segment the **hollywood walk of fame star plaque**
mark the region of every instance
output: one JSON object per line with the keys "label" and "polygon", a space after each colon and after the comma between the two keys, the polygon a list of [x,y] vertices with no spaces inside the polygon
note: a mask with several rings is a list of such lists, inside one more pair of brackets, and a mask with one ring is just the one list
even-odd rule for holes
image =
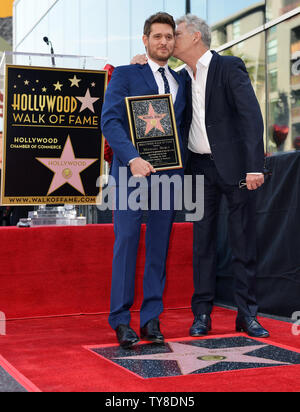
{"label": "hollywood walk of fame star plaque", "polygon": [[2,184],[2,205],[52,205],[67,204],[94,205],[100,200],[99,189],[96,182],[103,175],[104,159],[104,140],[101,129],[101,114],[107,82],[107,71],[52,68],[6,65],[4,141]]}
{"label": "hollywood walk of fame star plaque", "polygon": [[241,336],[215,338],[171,340],[161,345],[149,344],[141,344],[130,350],[115,346],[104,345],[103,347],[85,347],[90,351],[140,378],[145,379],[205,374],[264,368],[276,367],[295,366],[300,364],[300,354],[298,349],[283,347],[273,342],[263,342],[259,340]]}
{"label": "hollywood walk of fame star plaque", "polygon": [[171,95],[155,95],[153,96],[127,97],[126,102],[131,138],[134,145],[142,158],[152,164],[157,171],[178,169],[182,168],[182,160],[172,97]]}

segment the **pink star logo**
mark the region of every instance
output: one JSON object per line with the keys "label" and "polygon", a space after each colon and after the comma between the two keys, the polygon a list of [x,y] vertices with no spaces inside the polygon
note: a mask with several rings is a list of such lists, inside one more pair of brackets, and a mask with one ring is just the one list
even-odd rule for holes
{"label": "pink star logo", "polygon": [[47,195],[52,193],[61,187],[65,184],[69,184],[75,189],[82,194],[85,195],[80,173],[89,167],[99,159],[84,159],[75,157],[74,150],[71,141],[70,136],[68,136],[64,149],[60,158],[35,158],[37,160],[53,172],[54,172],[54,176],[52,181]]}
{"label": "pink star logo", "polygon": [[163,133],[165,133],[165,131],[161,123],[161,120],[165,118],[167,114],[160,114],[156,113],[151,103],[150,103],[149,107],[149,111],[147,115],[139,116],[137,117],[144,121],[145,121],[147,125],[145,134],[148,135],[151,130],[155,128]]}
{"label": "pink star logo", "polygon": [[80,113],[84,111],[85,109],[89,109],[91,112],[95,113],[94,107],[94,103],[100,99],[91,97],[90,91],[88,88],[84,97],[76,97],[82,104],[81,106]]}

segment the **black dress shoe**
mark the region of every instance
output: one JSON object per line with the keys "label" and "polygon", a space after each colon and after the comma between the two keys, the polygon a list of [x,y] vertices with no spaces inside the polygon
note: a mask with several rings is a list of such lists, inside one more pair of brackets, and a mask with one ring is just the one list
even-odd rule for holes
{"label": "black dress shoe", "polygon": [[195,337],[199,337],[206,336],[211,329],[212,325],[211,319],[210,315],[197,315],[195,318],[193,325],[190,330],[190,336]]}
{"label": "black dress shoe", "polygon": [[129,326],[125,325],[119,325],[116,330],[117,340],[118,338],[119,343],[122,348],[129,349],[136,345],[140,340],[138,336]]}
{"label": "black dress shoe", "polygon": [[155,343],[159,344],[163,344],[164,342],[164,337],[161,332],[160,329],[160,323],[158,319],[153,319],[148,322],[145,326],[145,327],[141,328],[141,339]]}
{"label": "black dress shoe", "polygon": [[255,317],[238,317],[236,321],[236,331],[239,332],[243,332],[247,333],[250,337],[259,338],[266,338],[270,336],[268,331],[262,327],[258,321]]}

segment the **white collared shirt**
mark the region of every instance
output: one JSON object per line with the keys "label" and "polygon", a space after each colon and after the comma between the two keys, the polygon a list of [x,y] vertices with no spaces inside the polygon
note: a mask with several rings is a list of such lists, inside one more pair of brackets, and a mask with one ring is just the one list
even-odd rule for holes
{"label": "white collared shirt", "polygon": [[[159,89],[159,93],[160,95],[165,94],[165,87],[162,75],[161,74],[158,70],[162,67],[155,62],[151,60],[148,55],[148,63],[153,73],[154,77]],[[168,64],[166,66],[162,66],[165,68],[165,74],[170,86],[170,91],[172,95],[173,99],[173,103],[175,103],[179,87],[177,82],[171,73]]]}
{"label": "white collared shirt", "polygon": [[188,146],[191,151],[198,154],[212,154],[211,149],[207,134],[205,119],[205,105],[206,87],[209,68],[213,55],[209,49],[199,60],[197,64],[197,69],[196,80],[194,77],[193,71],[188,65],[186,68],[192,80],[192,92],[193,114],[193,118],[190,131],[189,140],[189,144]]}

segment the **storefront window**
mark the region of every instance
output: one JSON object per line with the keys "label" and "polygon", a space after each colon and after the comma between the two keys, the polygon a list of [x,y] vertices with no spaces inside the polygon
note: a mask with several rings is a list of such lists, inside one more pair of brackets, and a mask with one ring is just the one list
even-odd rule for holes
{"label": "storefront window", "polygon": [[270,92],[276,92],[278,88],[278,71],[277,69],[273,69],[269,71],[269,84]]}
{"label": "storefront window", "polygon": [[130,29],[131,25],[130,14],[131,11],[130,6],[130,0],[115,0],[113,1],[108,1],[107,5],[108,9],[108,31],[107,35],[109,63],[115,66],[122,64],[129,64],[130,60]]}
{"label": "storefront window", "polygon": [[[270,45],[270,49],[275,49],[275,43],[277,46],[276,59],[271,57],[268,52],[269,65],[268,63],[268,89],[269,111],[269,125],[268,129],[269,139],[269,153],[279,152],[300,149],[300,46],[300,16],[281,23],[273,30],[267,31],[267,44]],[[270,55],[275,57],[275,53]]]}
{"label": "storefront window", "polygon": [[267,49],[268,63],[275,63],[277,62],[278,46],[278,42],[276,37],[275,39],[271,40],[267,43]]}
{"label": "storefront window", "polygon": [[[265,86],[265,33],[260,34],[256,36],[238,44],[229,49],[225,50],[220,54],[227,55],[232,55],[241,58],[244,62],[246,66],[255,92],[261,108],[265,123],[266,123],[265,115],[266,113]],[[266,141],[266,135],[265,138],[265,146],[267,146]]]}
{"label": "storefront window", "polygon": [[25,0],[15,0],[14,5],[14,11],[16,18],[16,24],[15,31],[16,35],[15,38],[16,44],[19,44],[22,40],[28,33],[57,1],[58,0]]}
{"label": "storefront window", "polygon": [[[108,52],[107,49],[107,2],[102,0],[87,0],[80,0],[80,31],[79,29],[80,37],[80,54],[88,56],[106,57]],[[87,3],[89,7],[87,9]]]}

